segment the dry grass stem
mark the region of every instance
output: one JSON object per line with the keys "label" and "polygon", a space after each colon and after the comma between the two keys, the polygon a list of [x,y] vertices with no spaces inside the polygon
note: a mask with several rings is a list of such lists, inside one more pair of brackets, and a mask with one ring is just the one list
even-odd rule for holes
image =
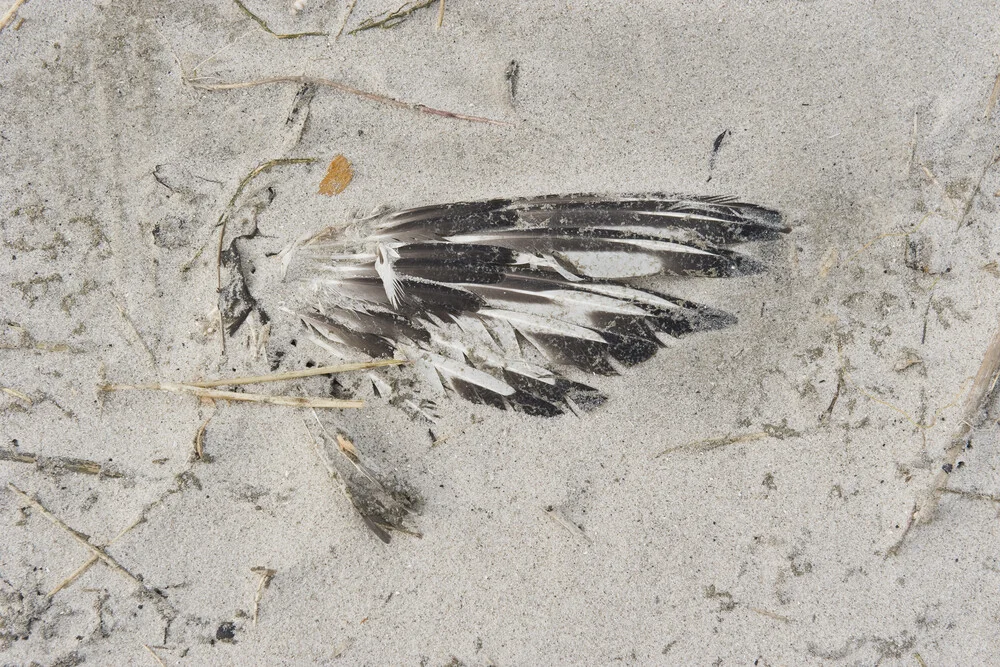
{"label": "dry grass stem", "polygon": [[91,552],[97,558],[105,562],[108,566],[131,580],[146,591],[161,598],[162,594],[150,587],[101,548],[91,544],[85,536],[72,528],[36,500],[9,481],[8,487],[37,509],[42,515],[55,525],[63,530]]}
{"label": "dry grass stem", "polygon": [[970,499],[983,500],[996,503],[1000,503],[1000,496],[985,493],[961,490],[958,489],[944,488],[942,492]]}
{"label": "dry grass stem", "polygon": [[367,30],[377,28],[387,29],[395,27],[404,21],[416,11],[429,7],[439,0],[417,0],[417,1],[403,5],[397,9],[388,13],[367,19],[356,28],[348,33],[351,35]]}
{"label": "dry grass stem", "polygon": [[919,502],[915,515],[916,523],[927,523],[933,518],[942,494],[947,487],[950,474],[967,443],[969,434],[981,420],[981,412],[992,394],[1000,374],[1000,323],[987,349],[973,382],[972,388],[966,396],[959,427],[951,437],[949,446],[945,453],[941,467],[923,500]]}
{"label": "dry grass stem", "polygon": [[446,0],[440,0],[439,4],[439,8],[436,27],[439,30],[443,25],[444,18],[445,12]]}
{"label": "dry grass stem", "polygon": [[200,461],[204,459],[204,436],[206,428],[214,415],[214,414],[203,421],[197,431],[193,441],[194,457]]}
{"label": "dry grass stem", "polygon": [[[246,188],[257,176],[278,166],[301,164],[310,164],[316,161],[316,158],[282,158],[268,161],[259,165],[255,168],[241,180],[234,194],[216,223],[220,230],[216,261],[217,283],[217,290],[221,291],[222,287],[221,280],[221,266],[226,226],[238,200]],[[223,338],[223,352],[225,349],[225,334],[224,327],[220,326]]]}
{"label": "dry grass stem", "polygon": [[349,21],[358,0],[350,0],[347,5],[344,17],[338,30],[334,39],[338,39],[343,33]]}
{"label": "dry grass stem", "polygon": [[333,409],[354,408],[361,408],[365,403],[361,400],[346,400],[321,397],[306,397],[254,394],[218,390],[180,383],[164,382],[145,385],[105,385],[99,388],[103,391],[141,390],[164,391],[220,400],[261,403],[301,408],[329,408]]}
{"label": "dry grass stem", "polygon": [[976,198],[980,192],[983,181],[990,168],[1000,162],[1000,150],[992,155],[988,163],[985,165],[973,190],[967,199],[959,218],[957,227],[961,229],[973,205]]}
{"label": "dry grass stem", "polygon": [[161,667],[167,667],[163,661],[155,652],[149,645],[143,644],[144,648],[148,651]]}
{"label": "dry grass stem", "polygon": [[47,595],[48,598],[52,598],[60,591],[69,586],[100,560],[97,556],[91,556],[86,562],[50,591]]}
{"label": "dry grass stem", "polygon": [[560,508],[550,507],[544,509],[545,514],[557,524],[575,537],[579,538],[588,543],[592,543],[591,538],[578,526],[570,520]]}
{"label": "dry grass stem", "polygon": [[324,78],[307,76],[282,76],[256,80],[237,82],[210,83],[201,79],[186,79],[187,83],[193,87],[204,90],[214,91],[243,89],[268,85],[283,84],[314,85],[329,88],[364,99],[389,106],[452,119],[502,126],[508,126],[512,124],[500,120],[464,114],[433,108],[422,104],[408,102],[382,95],[361,90],[340,82]]}
{"label": "dry grass stem", "polygon": [[792,623],[792,619],[790,618],[762,608],[750,607],[750,610],[763,616],[788,624]]}
{"label": "dry grass stem", "polygon": [[305,37],[320,36],[327,36],[327,33],[319,32],[283,33],[278,33],[272,30],[265,21],[255,14],[239,0],[233,0],[238,8],[244,12],[247,16],[258,24],[264,31],[278,39],[296,39]]}
{"label": "dry grass stem", "polygon": [[772,434],[764,431],[740,435],[728,435],[723,437],[710,439],[700,440],[685,444],[668,448],[655,455],[653,458],[658,458],[674,452],[684,450],[698,452],[706,452],[718,448],[735,444],[753,441],[773,436]]}
{"label": "dry grass stem", "polygon": [[878,242],[887,238],[905,237],[918,232],[929,217],[929,213],[924,215],[918,223],[909,229],[898,232],[890,232],[881,234],[877,236],[850,255],[845,259],[844,264],[848,263],[864,252],[869,248]]}
{"label": "dry grass stem", "polygon": [[91,460],[57,456],[53,457],[46,457],[28,452],[17,452],[6,450],[0,450],[0,461],[33,464],[43,469],[47,468],[70,472],[119,478],[124,476],[121,473],[106,469],[99,463]]}
{"label": "dry grass stem", "polygon": [[116,300],[115,304],[122,318],[126,323],[139,341],[142,347],[148,356],[154,368],[159,368],[157,360],[153,352],[138,329],[134,322],[120,302]]}
{"label": "dry grass stem", "polygon": [[308,377],[399,365],[407,362],[401,359],[386,359],[367,362],[362,362],[325,366],[260,376],[247,376],[204,381],[195,381],[183,383],[189,386],[195,387],[208,388],[284,381]]}
{"label": "dry grass stem", "polygon": [[269,585],[276,573],[276,570],[262,567],[255,567],[250,570],[260,575],[260,581],[259,581],[253,605],[252,620],[253,626],[256,627],[258,621],[259,611],[259,605],[262,598],[263,592]]}
{"label": "dry grass stem", "polygon": [[995,108],[1000,97],[1000,72],[998,72],[997,76],[996,76],[992,90],[987,103],[984,115],[984,120],[989,120]]}
{"label": "dry grass stem", "polygon": [[0,19],[0,33],[10,24],[17,14],[19,8],[28,0],[15,0],[11,6],[7,11]]}
{"label": "dry grass stem", "polygon": [[25,394],[12,388],[6,387],[0,387],[0,390],[23,401],[28,403],[29,405],[33,405],[33,402],[31,398]]}

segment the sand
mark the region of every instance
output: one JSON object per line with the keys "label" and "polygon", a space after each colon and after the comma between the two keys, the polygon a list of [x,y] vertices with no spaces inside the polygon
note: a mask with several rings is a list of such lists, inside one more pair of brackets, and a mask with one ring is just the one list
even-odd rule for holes
{"label": "sand", "polygon": [[[996,413],[992,404],[963,404],[998,326],[1000,165],[996,2],[448,3],[439,29],[436,3],[393,28],[335,37],[346,5],[312,0],[294,17],[286,0],[246,3],[275,33],[322,32],[328,35],[278,40],[232,2],[66,2],[29,0],[0,36],[0,664],[307,664],[536,665],[540,664],[887,665],[988,664],[996,653],[1000,603]],[[369,462],[412,485],[424,502],[412,525],[423,538],[397,534],[387,546],[367,530],[318,457],[308,410],[152,392],[98,392],[100,384],[174,382],[268,372],[279,354],[281,371],[336,361],[302,338],[286,313],[275,253],[303,234],[377,209],[488,197],[585,192],[665,191],[731,195],[778,208],[794,229],[787,239],[749,249],[771,268],[759,277],[671,283],[670,291],[738,314],[738,326],[684,339],[620,377],[592,379],[612,400],[593,415],[539,419],[446,400],[433,426],[374,396],[365,372],[341,375],[337,394],[367,400],[363,410],[325,411],[327,423],[347,429]],[[251,285],[273,315],[269,340],[256,314],[222,348],[215,316],[217,223],[244,177],[268,161],[315,157],[311,164],[279,164],[252,180],[234,206],[228,237],[245,234]],[[208,91],[189,84],[318,76],[403,101],[504,122],[498,126],[432,115],[320,87],[304,100],[297,82]],[[915,507],[925,501],[964,418],[975,428],[959,448],[937,510],[906,531]],[[354,166],[353,181],[338,195],[317,194],[328,164],[339,154]],[[255,392],[329,396],[331,381],[320,377],[248,388]],[[397,4],[359,0],[347,29]],[[50,596],[96,552],[104,558]]]}

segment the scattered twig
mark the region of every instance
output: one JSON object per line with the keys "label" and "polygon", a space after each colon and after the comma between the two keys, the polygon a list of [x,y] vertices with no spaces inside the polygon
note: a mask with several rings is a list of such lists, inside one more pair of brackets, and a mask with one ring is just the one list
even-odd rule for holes
{"label": "scattered twig", "polygon": [[314,376],[331,374],[382,367],[400,365],[408,362],[401,359],[385,359],[368,362],[363,362],[317,367],[301,370],[284,372],[261,376],[249,376],[228,378],[206,381],[195,381],[183,383],[189,386],[205,388],[275,382]]}
{"label": "scattered twig", "polygon": [[218,390],[180,383],[164,382],[144,385],[124,385],[112,384],[99,387],[103,391],[142,390],[165,391],[183,394],[189,394],[201,397],[231,401],[263,403],[290,407],[307,408],[331,408],[335,409],[352,408],[361,408],[365,403],[361,400],[345,400],[320,397],[253,394]]}
{"label": "scattered twig", "polygon": [[973,205],[975,199],[979,194],[984,179],[989,169],[1000,161],[1000,151],[996,151],[991,157],[989,161],[984,167],[976,184],[966,201],[958,221],[957,228],[961,228]]}
{"label": "scattered twig", "polygon": [[846,258],[844,262],[846,264],[861,254],[873,245],[882,240],[888,238],[901,237],[905,237],[918,232],[923,225],[930,216],[930,213],[924,215],[918,223],[909,229],[898,232],[889,232],[880,234],[865,244],[860,248]]}
{"label": "scattered twig", "polygon": [[983,500],[996,503],[1000,503],[1000,497],[992,494],[947,488],[943,488],[941,492],[977,500]]}
{"label": "scattered twig", "polygon": [[919,165],[924,173],[928,180],[940,190],[941,190],[943,198],[948,201],[957,214],[961,213],[957,202],[948,194],[948,190],[942,186],[940,182],[936,176],[922,161]]}
{"label": "scattered twig", "polygon": [[148,651],[161,667],[166,667],[166,665],[163,661],[155,652],[149,645],[143,644],[144,648]]}
{"label": "scattered twig", "polygon": [[837,383],[834,394],[831,401],[826,409],[821,415],[819,421],[820,425],[825,425],[829,423],[834,409],[845,386],[844,371],[844,367],[839,367],[837,373]]}
{"label": "scattered twig", "polygon": [[335,36],[335,40],[339,39],[346,27],[352,14],[358,0],[350,0],[347,5],[344,17],[338,30]]}
{"label": "scattered twig", "polygon": [[960,425],[950,439],[950,444],[944,455],[941,467],[924,499],[919,502],[915,514],[916,522],[924,524],[932,520],[944,489],[947,488],[949,477],[959,456],[966,446],[969,434],[981,420],[981,412],[992,394],[1000,374],[1000,325],[992,338],[976,375],[971,389],[966,397]]}
{"label": "scattered twig", "polygon": [[504,75],[508,85],[509,102],[512,107],[515,103],[520,73],[520,66],[518,60],[511,60],[508,64]]}
{"label": "scattered twig", "polygon": [[[234,194],[227,205],[216,224],[220,229],[219,241],[217,255],[217,290],[221,291],[222,287],[221,280],[221,267],[225,233],[227,224],[237,201],[251,181],[261,174],[278,166],[301,164],[310,164],[316,161],[316,158],[282,158],[268,161],[259,165],[255,168],[241,180]],[[224,328],[220,327],[224,340],[225,336]]]}
{"label": "scattered twig", "polygon": [[406,20],[408,17],[417,11],[428,7],[439,0],[419,0],[403,5],[393,11],[367,19],[361,23],[358,27],[348,33],[350,36],[366,30],[377,28],[387,29],[395,27]]}
{"label": "scattered twig", "polygon": [[987,103],[984,115],[984,120],[989,120],[995,108],[1000,97],[1000,71],[998,71],[992,90]]}
{"label": "scattered twig", "polygon": [[549,506],[544,509],[545,514],[557,524],[575,537],[582,539],[588,543],[592,543],[591,538],[577,525],[568,518],[562,509],[553,506]]}
{"label": "scattered twig", "polygon": [[158,362],[153,352],[138,329],[134,322],[128,314],[123,305],[116,299],[115,304],[123,320],[127,323],[147,354],[154,368],[159,368]]}
{"label": "scattered twig", "polygon": [[204,460],[204,435],[208,424],[214,416],[214,413],[205,419],[198,429],[194,438],[193,443],[194,456],[196,460],[200,461]]}
{"label": "scattered twig", "polygon": [[[439,8],[436,26],[436,29],[439,30],[443,25],[444,18],[445,14],[445,10],[446,0],[440,0],[439,4]],[[1000,79],[997,80],[1000,81]]]}
{"label": "scattered twig", "polygon": [[6,450],[0,450],[0,461],[34,464],[40,468],[47,468],[70,472],[117,478],[124,477],[120,472],[105,469],[100,463],[94,461],[69,457],[46,457],[27,452],[14,452]]}
{"label": "scattered twig", "polygon": [[278,33],[272,30],[265,21],[255,14],[239,0],[234,0],[235,4],[251,19],[257,23],[264,31],[278,39],[294,39],[306,37],[321,36],[327,36],[327,33],[319,32],[283,33]]}
{"label": "scattered twig", "polygon": [[131,572],[101,548],[91,544],[85,536],[72,528],[36,500],[9,481],[8,487],[27,501],[52,523],[66,532],[78,542],[92,552],[94,556],[103,561],[112,569],[127,577],[143,589],[159,598],[164,598],[163,594],[144,583],[142,579]]}
{"label": "scattered twig", "polygon": [[422,104],[408,102],[382,95],[361,90],[340,82],[324,78],[305,76],[281,76],[242,82],[233,82],[211,83],[199,78],[189,78],[185,81],[193,87],[204,90],[214,91],[243,89],[266,85],[294,83],[295,84],[310,84],[326,87],[378,103],[399,108],[452,119],[509,127],[511,123],[494,119],[457,113],[430,107]]}
{"label": "scattered twig", "polygon": [[763,616],[768,617],[786,624],[789,624],[793,622],[791,618],[776,613],[762,608],[754,607],[749,607],[750,610]]}
{"label": "scattered twig", "polygon": [[6,387],[0,387],[0,391],[2,391],[29,404],[29,406],[33,405],[34,401],[27,395],[19,391],[12,388]]}
{"label": "scattered twig", "polygon": [[[154,507],[160,504],[165,497],[178,492],[183,488],[179,480],[177,488],[170,489],[154,502],[145,506],[139,517],[128,526],[121,531],[111,540],[104,546],[106,548],[114,544],[125,535],[140,525],[147,521],[147,513]],[[97,556],[91,556],[89,559],[68,577],[47,594],[49,598],[53,597],[56,593],[72,584],[79,577],[100,560]]]}
{"label": "scattered twig", "polygon": [[733,434],[717,438],[700,440],[685,444],[667,448],[655,455],[653,458],[658,458],[677,451],[684,450],[699,452],[705,452],[722,447],[745,442],[749,442],[765,438],[770,437],[770,434],[764,431],[740,435]]}
{"label": "scattered twig", "polygon": [[908,153],[907,165],[904,176],[908,176],[911,172],[917,149],[918,114],[914,113],[911,136]]}
{"label": "scattered twig", "polygon": [[929,292],[930,292],[923,316],[923,320],[921,340],[921,345],[924,345],[926,341],[929,313],[931,307],[933,303],[933,294],[936,287],[942,276],[937,276],[930,288]]}
{"label": "scattered twig", "polygon": [[19,9],[28,0],[14,0],[14,2],[4,15],[0,19],[0,32],[2,32],[15,17]]}
{"label": "scattered twig", "polygon": [[431,447],[434,448],[447,442],[453,438],[462,436],[471,428],[479,422],[474,419],[471,423],[458,431],[439,437],[434,437],[432,434],[432,438]]}
{"label": "scattered twig", "polygon": [[276,573],[276,570],[262,567],[255,567],[250,570],[260,575],[260,579],[253,603],[252,622],[254,627],[256,627],[259,613],[259,605],[262,598],[263,592],[269,585]]}

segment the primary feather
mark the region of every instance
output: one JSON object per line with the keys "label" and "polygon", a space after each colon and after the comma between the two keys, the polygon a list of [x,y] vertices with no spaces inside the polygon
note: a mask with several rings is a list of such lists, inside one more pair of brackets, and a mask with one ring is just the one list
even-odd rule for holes
{"label": "primary feather", "polygon": [[470,401],[540,415],[559,415],[568,407],[589,410],[605,400],[598,390],[562,376],[555,368],[563,365],[598,374],[614,374],[620,368],[650,359],[663,344],[663,337],[722,327],[735,321],[726,313],[630,284],[631,279],[654,275],[729,277],[760,271],[760,263],[726,246],[776,238],[785,231],[779,213],[768,208],[718,197],[705,198],[652,195],[611,197],[576,195],[444,204],[384,214],[348,227],[329,227],[299,244],[292,259],[292,275],[311,284],[309,305],[299,313],[304,324],[320,336],[323,344],[344,356],[356,352],[373,358],[401,354],[415,363],[431,389],[449,390]]}

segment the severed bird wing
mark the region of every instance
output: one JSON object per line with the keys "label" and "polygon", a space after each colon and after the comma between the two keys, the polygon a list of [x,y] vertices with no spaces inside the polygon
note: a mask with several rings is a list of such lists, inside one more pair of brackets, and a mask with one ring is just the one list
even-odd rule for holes
{"label": "severed bird wing", "polygon": [[299,316],[320,343],[339,355],[406,356],[433,391],[455,393],[468,400],[539,415],[559,415],[569,407],[588,411],[606,399],[599,391],[560,372],[565,366],[597,374],[610,374],[653,357],[665,338],[731,325],[735,318],[723,312],[632,284],[633,279],[656,275],[730,277],[761,271],[759,262],[728,247],[736,244],[775,239],[786,231],[778,211],[721,197],[683,197],[657,194],[610,197],[585,194],[445,204],[384,214],[354,225],[327,228],[299,244],[292,257],[292,276],[311,286]]}

